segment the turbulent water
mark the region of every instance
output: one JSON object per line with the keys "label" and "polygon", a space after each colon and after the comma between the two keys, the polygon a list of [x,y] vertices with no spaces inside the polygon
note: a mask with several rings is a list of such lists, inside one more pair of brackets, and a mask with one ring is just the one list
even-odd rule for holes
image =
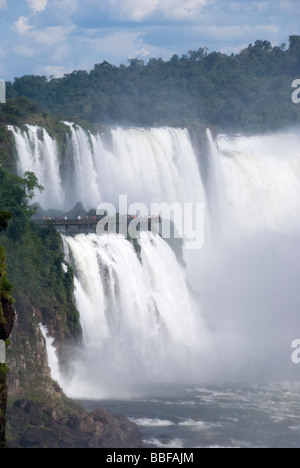
{"label": "turbulent water", "polygon": [[120,195],[127,194],[129,203],[142,202],[147,204],[164,201],[168,203],[179,202],[183,203],[203,201],[203,190],[194,151],[187,130],[167,128],[140,129],[136,128],[127,129],[123,128],[110,129],[109,144],[104,135],[94,135],[78,127],[66,122],[66,126],[71,130],[71,137],[67,135],[67,149],[64,158],[60,156],[57,144],[44,129],[27,125],[26,131],[11,127],[15,140],[19,158],[17,168],[20,175],[27,171],[34,171],[46,191],[36,195],[36,200],[45,209],[52,208],[70,210],[79,200],[87,210],[97,207],[101,201],[117,203]]}
{"label": "turbulent water", "polygon": [[270,136],[265,136],[229,138],[224,135],[218,136],[217,143],[221,155],[219,159],[223,176],[223,192],[225,196],[222,208],[227,211],[231,219],[231,224],[247,232],[262,232],[268,230],[286,232],[291,232],[300,227],[300,151],[300,134],[277,134]]}
{"label": "turbulent water", "polygon": [[89,411],[101,406],[114,414],[124,414],[138,425],[145,442],[160,448],[299,448],[300,432],[300,399],[299,394],[300,388],[299,381],[277,381],[258,385],[213,386],[201,387],[195,386],[184,388],[178,386],[160,389],[149,396],[124,400],[80,401]]}
{"label": "turbulent water", "polygon": [[38,195],[36,199],[43,207],[55,207],[60,206],[61,202],[64,198],[60,169],[60,164],[58,156],[58,148],[57,144],[44,129],[35,126],[27,125],[27,130],[23,131],[17,128],[9,126],[9,128],[13,133],[18,156],[17,167],[18,174],[22,176],[27,171],[34,172],[38,178],[39,182],[46,189],[43,193]]}
{"label": "turbulent water", "polygon": [[[283,389],[294,388],[292,381],[299,381],[299,368],[291,362],[292,342],[300,336],[300,299],[298,281],[300,274],[300,137],[297,131],[252,137],[219,135],[216,139],[207,131],[207,141],[197,158],[187,131],[179,129],[110,129],[110,136],[88,134],[82,129],[67,124],[71,129],[65,161],[60,161],[57,145],[44,130],[28,126],[28,132],[13,129],[19,156],[18,171],[34,170],[47,190],[36,199],[46,208],[55,206],[70,208],[80,200],[88,210],[102,201],[117,202],[119,194],[127,194],[130,202],[158,202],[205,203],[205,246],[199,251],[185,252],[186,269],[178,260],[169,245],[157,235],[145,234],[139,239],[141,255],[121,235],[63,237],[65,255],[75,268],[75,297],[83,328],[83,346],[75,351],[70,373],[58,379],[68,394],[82,398],[110,398],[145,394],[151,386],[173,385],[174,394],[157,406],[147,399],[141,411],[139,399],[118,406],[143,427],[152,427],[144,436],[163,444],[159,427],[164,426],[165,438],[187,446],[229,445],[240,446],[279,445],[279,438],[294,446],[299,435],[299,422],[291,415],[300,405],[292,390],[275,391],[276,387],[258,383],[262,380],[287,379]],[[197,385],[187,401],[186,390],[176,398],[177,385],[184,382]],[[181,400],[192,402],[184,414],[179,410]],[[272,440],[271,433],[274,414],[278,414]],[[270,396],[275,404],[263,407]],[[115,402],[107,402],[108,408],[119,405]],[[209,441],[201,432],[204,427]],[[206,387],[198,392],[199,384]],[[280,410],[284,407],[281,421]]]}
{"label": "turbulent water", "polygon": [[192,374],[192,369],[195,364],[195,350],[201,347],[198,332],[201,327],[200,319],[196,313],[196,307],[189,293],[184,272],[171,248],[157,235],[142,233],[139,242],[141,246],[141,261],[130,243],[120,235],[97,236],[93,234],[65,238],[68,248],[67,253],[73,261],[76,277],[76,303],[80,314],[83,327],[84,349],[73,370],[73,376],[67,384],[68,392],[75,396],[99,397],[99,395],[121,395],[125,393],[144,389],[162,380],[174,382],[181,378],[189,378]]}

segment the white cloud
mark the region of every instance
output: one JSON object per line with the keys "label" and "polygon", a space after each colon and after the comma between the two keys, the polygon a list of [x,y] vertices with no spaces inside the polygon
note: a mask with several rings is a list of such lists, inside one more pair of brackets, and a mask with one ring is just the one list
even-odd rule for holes
{"label": "white cloud", "polygon": [[5,75],[6,77],[7,71],[4,66],[3,67],[1,63],[0,66],[0,74],[2,79],[4,79]]}
{"label": "white cloud", "polygon": [[[77,0],[53,0],[51,4],[52,8],[53,8],[57,10],[63,11],[70,15],[74,14],[78,9],[79,5]],[[86,3],[89,3],[85,0],[83,1]],[[84,7],[88,8],[88,5]]]}
{"label": "white cloud", "polygon": [[280,8],[286,11],[294,11],[292,10],[296,7],[295,6],[291,0],[284,0],[279,2]]}
{"label": "white cloud", "polygon": [[167,17],[171,19],[183,20],[186,19],[193,19],[202,11],[203,7],[211,3],[207,0],[163,0],[161,3],[160,8],[165,15]]}
{"label": "white cloud", "polygon": [[246,24],[242,24],[237,26],[218,26],[214,25],[200,26],[195,28],[197,34],[207,39],[217,41],[221,44],[226,38],[225,42],[239,41],[241,39],[245,39],[245,37],[253,38],[252,40],[256,39],[259,37],[265,38],[269,38],[273,40],[274,35],[276,36],[279,32],[278,26],[274,25],[259,25],[251,26]]}
{"label": "white cloud", "polygon": [[105,12],[110,14],[116,18],[123,20],[140,21],[144,20],[152,16],[157,16],[169,19],[181,20],[192,19],[196,19],[197,15],[200,13],[204,6],[214,2],[214,0],[134,0],[103,0],[100,9]]}
{"label": "white cloud", "polygon": [[34,35],[37,42],[40,44],[51,46],[60,43],[64,42],[67,36],[74,30],[75,26],[73,25],[71,26],[62,26],[48,27],[42,30],[37,30]]}
{"label": "white cloud", "polygon": [[138,21],[142,20],[152,14],[159,6],[160,0],[145,0],[142,2],[138,0],[123,0],[121,5],[119,1],[112,2],[115,4],[116,10],[120,12],[121,17],[130,19],[134,21]]}
{"label": "white cloud", "polygon": [[236,54],[240,53],[240,52],[248,47],[249,43],[245,43],[240,45],[231,47],[230,46],[226,46],[219,49],[219,53],[220,52],[223,54],[229,55],[232,53]]}
{"label": "white cloud", "polygon": [[142,58],[155,56],[159,56],[163,57],[167,55],[169,56],[169,52],[167,53],[162,49],[145,43],[143,39],[143,33],[128,31],[116,31],[116,32],[100,38],[90,38],[84,39],[84,42],[88,44],[89,48],[94,49],[99,54],[101,54],[103,60],[107,60],[109,56],[111,61],[124,61],[124,59],[137,58]]}
{"label": "white cloud", "polygon": [[[48,0],[26,0],[28,4],[30,9],[34,11],[36,13],[40,13],[46,9],[48,2]],[[62,1],[64,0],[60,0]]]}
{"label": "white cloud", "polygon": [[30,32],[34,29],[32,25],[29,24],[29,20],[27,17],[21,16],[18,20],[13,23],[12,29],[20,35],[23,36],[27,35]]}
{"label": "white cloud", "polygon": [[15,55],[26,58],[31,58],[35,56],[37,51],[35,49],[24,44],[25,45],[21,45],[13,47],[13,49],[12,49]]}
{"label": "white cloud", "polygon": [[35,73],[44,75],[49,76],[53,76],[57,78],[63,77],[65,75],[63,74],[69,73],[73,71],[73,68],[71,67],[57,66],[49,66],[51,65],[44,67],[39,67],[39,68],[35,70]]}
{"label": "white cloud", "polygon": [[57,64],[62,62],[69,56],[71,56],[72,50],[71,46],[70,46],[67,44],[63,44],[58,46],[52,55],[50,59],[51,61],[52,62]]}
{"label": "white cloud", "polygon": [[7,49],[3,46],[0,45],[0,59],[5,59],[3,58],[7,57],[8,53]]}
{"label": "white cloud", "polygon": [[269,7],[270,3],[271,2],[265,1],[261,1],[263,2],[259,2],[255,3],[256,8],[257,6],[258,11],[262,12],[263,11],[267,9]]}

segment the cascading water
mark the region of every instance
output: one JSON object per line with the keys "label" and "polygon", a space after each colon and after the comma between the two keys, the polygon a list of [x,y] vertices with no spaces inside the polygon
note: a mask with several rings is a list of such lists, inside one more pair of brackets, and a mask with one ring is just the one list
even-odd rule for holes
{"label": "cascading water", "polygon": [[[193,262],[187,257],[189,272],[187,280],[172,251],[162,239],[148,235],[141,236],[141,261],[129,242],[121,236],[89,236],[64,237],[65,252],[74,266],[76,286],[76,304],[80,312],[84,335],[84,344],[73,364],[73,372],[61,382],[69,394],[83,396],[117,395],[146,387],[152,383],[188,380],[238,380],[261,374],[290,370],[290,346],[299,325],[300,298],[298,292],[298,278],[300,274],[299,234],[300,228],[300,138],[297,133],[250,137],[227,137],[221,134],[215,141],[208,130],[207,174],[204,190],[195,155],[187,130],[177,129],[110,129],[110,138],[87,133],[78,127],[68,124],[71,130],[65,162],[60,163],[55,143],[32,126],[27,133],[13,128],[19,158],[18,171],[34,170],[50,196],[39,199],[44,207],[70,208],[80,200],[88,209],[103,201],[117,203],[119,194],[127,194],[130,202],[207,202],[208,239],[202,252],[192,252]],[[51,186],[55,186],[64,203],[57,206]],[[188,284],[192,285],[198,296],[192,297]],[[47,161],[45,144],[51,161]]]}
{"label": "cascading water", "polygon": [[220,154],[219,160],[224,178],[224,184],[223,189],[225,193],[227,203],[230,207],[231,223],[239,229],[252,232],[265,230],[290,231],[300,226],[300,136],[296,134],[278,134],[267,136],[229,138],[223,135],[218,136],[217,143]]}
{"label": "cascading water", "polygon": [[[66,259],[73,262],[76,274],[76,303],[80,312],[84,335],[84,349],[74,364],[76,368],[70,381],[60,383],[71,393],[100,395],[103,391],[109,393],[122,380],[122,390],[137,387],[144,383],[158,382],[161,377],[166,381],[190,375],[195,353],[190,351],[200,347],[197,338],[198,322],[183,270],[169,246],[159,237],[145,235],[140,238],[141,248],[141,261],[129,242],[120,236],[106,236],[102,237],[80,235],[75,238],[63,237]],[[67,138],[67,150],[65,160],[60,163],[60,178],[64,202],[55,208],[71,207],[80,200],[86,208],[96,207],[100,201],[114,202],[117,206],[119,194],[128,195],[128,203],[143,202],[150,208],[150,203],[173,202],[190,203],[203,202],[204,193],[196,156],[187,130],[166,128],[155,129],[119,128],[111,129],[109,146],[99,134],[93,135],[72,124],[65,122],[71,133]],[[12,129],[20,147],[29,141],[25,159],[19,150],[19,171],[34,169],[35,154],[30,153],[31,138],[17,129]],[[101,360],[101,367],[98,372],[94,372],[95,358]],[[85,375],[86,388],[79,385],[78,376]],[[47,174],[43,174],[43,183],[50,192],[52,187],[47,185]],[[59,155],[56,150],[50,157],[58,162]],[[31,128],[36,139],[40,129]],[[44,208],[55,207],[44,202]],[[106,376],[104,384],[101,378],[104,372]],[[44,142],[38,141],[38,145],[42,148]],[[41,161],[38,174],[43,170]],[[168,274],[170,268],[173,276]]]}
{"label": "cascading water", "polygon": [[80,200],[86,209],[96,208],[100,202],[111,202],[117,206],[119,195],[127,194],[129,203],[142,202],[148,205],[155,202],[172,202],[188,203],[203,202],[204,195],[196,158],[189,135],[187,130],[167,128],[153,129],[128,129],[118,128],[110,130],[110,145],[105,144],[100,134],[94,135],[73,124],[65,123],[67,129],[71,130],[71,137],[67,137],[67,148],[65,158],[61,160],[55,143],[45,131],[37,127],[27,126],[27,131],[22,132],[19,128],[9,127],[14,136],[19,159],[17,167],[20,176],[26,171],[35,171],[40,183],[45,187],[45,192],[36,199],[44,208],[71,209]]}
{"label": "cascading water", "polygon": [[196,314],[183,271],[170,247],[158,236],[142,232],[139,242],[141,246],[141,262],[132,245],[122,235],[112,235],[98,236],[92,234],[63,238],[68,246],[67,253],[72,260],[76,276],[76,303],[80,314],[83,327],[84,346],[79,358],[75,361],[71,379],[62,385],[70,395],[96,397],[114,395],[121,395],[128,391],[144,389],[159,382],[173,382],[191,377],[194,365],[195,349],[201,348],[198,336],[201,326]]}
{"label": "cascading water", "polygon": [[124,193],[128,195],[130,202],[140,201],[148,204],[154,202],[165,202],[169,203],[178,202],[182,203],[189,202],[203,202],[203,189],[196,158],[189,135],[187,130],[166,128],[144,130],[138,129],[125,129],[119,128],[112,130],[113,150],[116,159],[112,174],[113,179],[116,183],[116,190],[109,190],[112,198],[116,192],[119,194]]}
{"label": "cascading water", "polygon": [[65,122],[71,131],[71,138],[68,138],[67,159],[67,165],[65,177],[67,199],[73,204],[78,201],[82,202],[83,206],[87,208],[95,208],[98,203],[102,202],[100,180],[101,168],[99,163],[105,158],[106,153],[99,136],[95,137],[91,134],[87,133],[81,128],[72,124]]}
{"label": "cascading water", "polygon": [[13,133],[18,154],[17,169],[19,175],[23,176],[24,173],[28,171],[34,172],[37,177],[40,184],[44,187],[44,191],[36,196],[36,201],[45,207],[57,207],[64,203],[64,194],[61,177],[57,144],[49,135],[46,130],[36,126],[26,125],[26,131],[21,131],[20,129],[10,126],[7,128]]}
{"label": "cascading water", "polygon": [[207,185],[210,191],[208,198],[209,210],[212,214],[214,232],[213,245],[195,273],[202,310],[211,329],[213,341],[218,344],[211,362],[217,361],[218,375],[215,380],[236,380],[272,376],[293,375],[297,369],[291,363],[290,347],[299,326],[300,297],[298,293],[298,280],[300,272],[300,258],[298,245],[300,240],[300,137],[298,132],[249,137],[219,135],[215,141],[209,136],[211,165]]}

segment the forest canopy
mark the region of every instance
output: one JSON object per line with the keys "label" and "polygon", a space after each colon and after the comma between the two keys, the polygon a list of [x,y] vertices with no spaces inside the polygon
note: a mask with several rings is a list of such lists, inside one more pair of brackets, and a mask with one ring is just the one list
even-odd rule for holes
{"label": "forest canopy", "polygon": [[210,125],[226,130],[253,132],[275,129],[300,122],[300,105],[294,105],[291,99],[292,92],[291,83],[300,76],[300,36],[290,36],[289,45],[273,46],[269,41],[258,40],[237,54],[229,56],[218,52],[208,53],[207,48],[200,48],[180,57],[176,54],[168,61],[152,58],[146,64],[143,60],[135,59],[129,60],[128,65],[115,66],[105,61],[95,65],[92,71],[75,71],[60,78],[33,75],[16,78],[13,83],[7,83],[8,98],[25,96],[60,118],[77,118],[101,124],[118,125],[156,126],[165,125],[179,126]]}

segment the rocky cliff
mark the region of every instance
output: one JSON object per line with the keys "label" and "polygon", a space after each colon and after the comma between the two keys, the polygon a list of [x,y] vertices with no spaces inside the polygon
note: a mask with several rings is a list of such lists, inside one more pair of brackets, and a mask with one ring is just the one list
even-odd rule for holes
{"label": "rocky cliff", "polygon": [[[14,312],[13,300],[10,295],[11,286],[7,280],[6,274],[5,255],[3,247],[0,247],[0,340],[4,342],[9,338],[14,322],[15,310]],[[6,378],[8,369],[5,363],[0,361],[0,448],[6,447],[6,439],[5,435],[6,421],[7,391],[7,387]]]}
{"label": "rocky cliff", "polygon": [[[57,383],[52,380],[48,363],[45,340],[39,328],[39,323],[42,318],[41,311],[35,309],[23,297],[16,300],[16,323],[11,338],[10,350],[8,354],[8,362],[10,369],[8,376],[9,402],[7,414],[8,425],[7,430],[8,447],[13,448],[64,448],[139,447],[144,446],[136,426],[123,417],[114,417],[104,410],[100,409],[89,413],[76,403],[65,396]],[[50,319],[44,318],[53,332],[57,320],[53,318],[54,311],[49,311]],[[57,337],[60,331],[56,329]]]}
{"label": "rocky cliff", "polygon": [[[48,364],[45,340],[40,330],[40,323],[44,324],[55,339],[60,361],[63,366],[67,366],[67,350],[74,344],[80,345],[81,329],[78,312],[73,302],[74,281],[72,269],[65,263],[61,237],[54,228],[40,228],[31,222],[30,191],[32,177],[22,179],[6,171],[0,166],[0,210],[8,210],[13,216],[6,227],[6,218],[2,218],[5,229],[0,236],[0,243],[5,247],[7,263],[7,275],[14,286],[13,295],[15,300],[16,320],[7,354],[7,365],[10,369],[9,374],[5,363],[1,367],[1,441],[5,447],[5,412],[7,396],[6,377],[8,381],[8,423],[6,427],[6,439],[9,447],[27,446],[34,447],[58,446],[62,447],[121,446],[140,443],[135,428],[128,422],[118,420],[103,413],[90,415],[63,394],[57,383],[52,380]],[[11,331],[14,315],[14,308],[11,296],[11,286],[7,279],[4,258],[4,248],[0,248],[0,312],[1,340],[6,339]]]}
{"label": "rocky cliff", "polygon": [[[4,249],[0,248],[0,340],[6,340],[10,334],[16,309],[16,321],[7,351],[7,364],[0,365],[0,444],[5,447],[5,414],[8,388],[8,419],[6,427],[6,437],[9,447],[130,447],[142,445],[136,426],[122,418],[116,418],[101,410],[90,414],[64,395],[57,383],[52,380],[48,364],[45,340],[41,332],[39,324],[43,324],[54,338],[61,366],[68,366],[67,351],[73,344],[80,345],[82,331],[79,318],[73,299],[74,281],[72,268],[65,263],[60,235],[52,228],[40,228],[29,221],[34,213],[31,205],[34,190],[38,188],[33,174],[29,173],[22,178],[12,173],[15,167],[16,157],[14,146],[7,130],[7,124],[21,126],[27,123],[44,126],[57,141],[62,153],[66,135],[66,127],[57,119],[42,112],[28,100],[19,98],[0,108],[0,211],[11,214],[11,220],[0,218],[0,242],[5,248],[7,260],[7,274],[14,287],[15,311],[11,294],[11,287],[6,278],[6,269],[4,261]],[[1,227],[3,220],[3,233]]]}

